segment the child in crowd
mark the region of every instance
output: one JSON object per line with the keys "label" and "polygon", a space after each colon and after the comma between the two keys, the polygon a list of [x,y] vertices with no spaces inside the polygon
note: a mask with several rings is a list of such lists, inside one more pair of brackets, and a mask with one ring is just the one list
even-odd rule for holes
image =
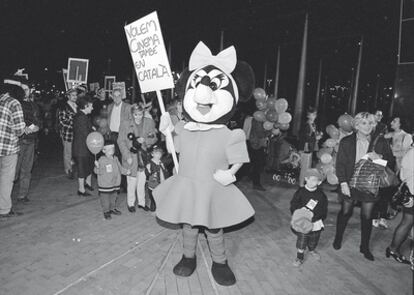
{"label": "child in crowd", "polygon": [[167,171],[164,165],[161,160],[164,152],[162,148],[157,145],[153,145],[151,152],[151,159],[147,165],[145,170],[146,176],[146,187],[147,185],[146,194],[146,202],[145,211],[155,211],[156,207],[152,192],[159,184],[165,180],[167,175]]}
{"label": "child in crowd", "polygon": [[114,142],[110,140],[106,140],[104,144],[103,151],[102,149],[103,154],[98,161],[95,161],[95,168],[94,170],[97,175],[98,185],[99,194],[105,220],[106,219],[111,219],[111,215],[121,215],[121,211],[116,208],[116,203],[118,194],[120,189],[121,177],[121,172],[130,173],[122,167],[117,157],[114,156],[115,150],[115,146]]}
{"label": "child in crowd", "polygon": [[305,186],[298,189],[292,198],[290,208],[292,215],[292,230],[297,236],[296,249],[297,247],[297,256],[293,264],[295,266],[300,266],[304,261],[304,253],[307,247],[309,250],[309,254],[317,260],[320,260],[320,256],[316,249],[321,233],[324,227],[323,221],[327,215],[327,209],[328,203],[326,195],[323,192],[318,186],[322,183],[322,174],[316,169],[308,169],[305,174]]}

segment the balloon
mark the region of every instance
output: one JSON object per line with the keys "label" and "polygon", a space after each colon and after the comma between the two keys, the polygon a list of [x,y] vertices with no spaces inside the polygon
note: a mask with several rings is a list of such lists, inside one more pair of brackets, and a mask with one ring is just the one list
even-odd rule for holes
{"label": "balloon", "polygon": [[260,122],[264,122],[266,121],[266,117],[264,112],[262,111],[256,111],[253,115],[254,119]]}
{"label": "balloon", "polygon": [[277,136],[281,133],[279,128],[273,128],[272,130],[272,134],[276,136]]}
{"label": "balloon", "polygon": [[317,153],[317,157],[320,159],[322,158],[320,157],[324,154],[328,154],[331,155],[333,151],[333,148],[325,147],[321,148]]}
{"label": "balloon", "polygon": [[285,112],[280,114],[279,114],[278,118],[278,122],[282,124],[287,124],[291,122],[292,118],[292,117],[289,113]]}
{"label": "balloon", "polygon": [[323,178],[324,181],[326,177],[326,172],[325,174],[323,167],[324,165],[322,163],[318,163],[315,168],[322,174]]}
{"label": "balloon", "polygon": [[266,121],[263,123],[263,127],[265,130],[269,130],[268,131],[273,129],[273,123],[268,121]]}
{"label": "balloon", "polygon": [[329,136],[334,139],[339,139],[339,130],[332,124],[331,124],[326,127],[326,131]]}
{"label": "balloon", "polygon": [[335,139],[330,138],[326,140],[324,144],[327,147],[332,148],[336,146],[337,142]]}
{"label": "balloon", "polygon": [[339,127],[343,129],[344,131],[348,132],[352,131],[352,125],[353,117],[348,114],[344,114],[339,117],[337,122],[338,122]]}
{"label": "balloon", "polygon": [[272,98],[268,98],[267,102],[267,106],[270,110],[274,110],[275,108],[276,99],[273,96]]}
{"label": "balloon", "polygon": [[320,163],[322,164],[321,168],[324,174],[327,175],[329,173],[334,173],[335,169],[333,165],[331,164],[333,163],[325,164],[324,164]]}
{"label": "balloon", "polygon": [[321,161],[321,163],[326,164],[330,163],[332,160],[332,156],[330,154],[326,153],[324,154],[322,154],[320,159]]}
{"label": "balloon", "polygon": [[332,172],[330,173],[328,173],[327,176],[327,180],[329,184],[334,185],[338,184],[338,177]]}
{"label": "balloon", "polygon": [[102,128],[106,127],[110,124],[108,124],[108,120],[105,118],[101,118],[99,121],[99,127]]}
{"label": "balloon", "polygon": [[260,99],[265,100],[266,98],[266,93],[264,89],[260,88],[256,88],[255,90],[254,88],[253,95],[256,100]]}
{"label": "balloon", "polygon": [[267,107],[266,101],[261,99],[260,99],[256,101],[256,107],[260,110],[265,110]]}
{"label": "balloon", "polygon": [[278,114],[282,114],[282,113],[286,112],[286,111],[288,107],[288,103],[286,99],[282,98],[278,99],[277,99],[275,103],[275,109]]}
{"label": "balloon", "polygon": [[289,123],[282,123],[279,125],[279,129],[283,131],[285,131],[289,129],[290,125]]}
{"label": "balloon", "polygon": [[266,117],[268,121],[272,122],[276,122],[278,119],[278,115],[276,111],[272,109],[269,109],[266,114]]}
{"label": "balloon", "polygon": [[98,132],[91,132],[87,137],[86,142],[87,146],[91,153],[95,154],[95,155],[101,151],[104,145],[104,139],[102,135]]}

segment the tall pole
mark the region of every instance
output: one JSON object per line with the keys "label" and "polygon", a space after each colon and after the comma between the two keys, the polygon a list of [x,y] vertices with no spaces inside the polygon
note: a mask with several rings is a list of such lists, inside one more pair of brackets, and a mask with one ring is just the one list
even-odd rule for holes
{"label": "tall pole", "polygon": [[266,92],[267,75],[267,62],[265,62],[264,67],[264,73],[263,84],[263,88]]}
{"label": "tall pole", "polygon": [[298,135],[301,127],[304,99],[305,86],[306,72],[306,61],[307,49],[308,27],[308,14],[306,14],[305,21],[302,47],[300,67],[299,72],[299,76],[297,88],[297,93],[295,102],[294,117],[294,122],[292,131],[294,135]]}
{"label": "tall pole", "polygon": [[379,88],[380,84],[380,74],[377,74],[377,79],[375,95],[373,105],[373,111],[375,112],[377,110],[378,106]]}
{"label": "tall pole", "polygon": [[351,115],[355,117],[357,105],[358,92],[360,75],[361,65],[363,49],[363,42],[364,40],[363,35],[361,38],[359,52],[357,68],[356,73],[355,81],[355,85],[353,90],[353,94],[351,106]]}
{"label": "tall pole", "polygon": [[135,103],[136,101],[136,85],[135,70],[133,66],[132,68],[132,74],[131,78],[132,82],[132,102]]}
{"label": "tall pole", "polygon": [[[171,68],[172,66],[172,51],[171,42],[169,42],[168,45],[168,57]],[[170,100],[172,100],[174,95],[174,88],[171,88],[170,93]]]}
{"label": "tall pole", "polygon": [[351,113],[352,96],[353,91],[355,82],[355,76],[354,74],[355,70],[356,69],[352,68],[351,77],[351,82],[349,94],[347,110],[346,111],[347,113]]}
{"label": "tall pole", "polygon": [[224,47],[224,30],[221,30],[220,39],[220,51],[222,51]]}
{"label": "tall pole", "polygon": [[320,59],[319,68],[318,80],[316,93],[315,102],[315,108],[318,109],[319,105],[320,97],[321,85],[322,67],[322,59]]}
{"label": "tall pole", "polygon": [[275,76],[274,93],[274,97],[277,98],[278,98],[279,81],[280,67],[280,46],[278,46],[277,55],[276,67]]}

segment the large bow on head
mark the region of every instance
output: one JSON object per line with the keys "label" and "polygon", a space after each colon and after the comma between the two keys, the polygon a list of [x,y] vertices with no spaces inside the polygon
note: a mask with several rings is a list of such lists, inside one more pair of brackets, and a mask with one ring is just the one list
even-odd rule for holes
{"label": "large bow on head", "polygon": [[189,70],[192,71],[205,66],[209,65],[213,65],[222,70],[227,74],[231,74],[236,67],[237,59],[236,51],[234,46],[229,47],[222,51],[216,56],[212,55],[210,50],[204,43],[200,41],[195,48],[192,53],[190,57],[189,64]]}

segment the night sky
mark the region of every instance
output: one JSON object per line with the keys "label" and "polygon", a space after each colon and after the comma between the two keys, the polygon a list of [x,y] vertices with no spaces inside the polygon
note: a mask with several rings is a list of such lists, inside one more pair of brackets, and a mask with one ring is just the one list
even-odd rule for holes
{"label": "night sky", "polygon": [[[264,63],[268,64],[268,80],[274,77],[277,46],[281,46],[280,96],[295,99],[305,12],[309,12],[309,33],[307,73],[308,88],[305,95],[313,97],[316,87],[318,64],[321,57],[324,64],[323,77],[327,76],[329,85],[349,86],[352,67],[356,67],[360,36],[364,35],[364,51],[361,75],[361,87],[367,96],[373,94],[377,74],[381,74],[381,88],[394,85],[398,42],[399,0],[385,0],[359,1],[319,0],[308,1],[290,0],[231,0],[227,1],[165,0],[104,1],[46,0],[32,1],[12,0],[1,0],[0,35],[0,77],[9,74],[19,67],[26,67],[31,79],[38,80],[47,79],[63,89],[61,75],[56,71],[67,67],[67,57],[90,58],[89,82],[101,81],[104,74],[109,72],[117,76],[117,80],[129,80],[132,72],[132,63],[123,28],[124,24],[131,22],[157,9],[166,45],[172,43],[172,70],[180,71],[198,41],[203,40],[216,54],[219,47],[220,31],[224,30],[224,46],[235,45],[239,57],[252,65],[256,73],[258,86],[263,85]],[[269,90],[274,87],[270,84]]]}

